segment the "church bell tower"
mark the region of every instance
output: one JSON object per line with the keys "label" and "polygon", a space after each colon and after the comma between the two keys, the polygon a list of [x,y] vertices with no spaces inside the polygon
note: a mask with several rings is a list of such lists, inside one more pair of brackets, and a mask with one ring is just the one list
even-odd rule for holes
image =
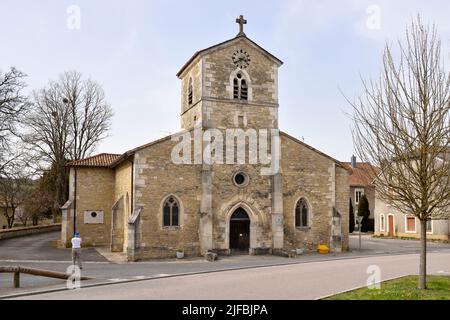
{"label": "church bell tower", "polygon": [[244,31],[244,26],[248,22],[241,16],[235,20],[239,25],[239,33],[233,38],[195,53],[181,69],[177,75],[181,81],[181,127],[189,131],[195,127],[220,129],[239,128],[255,128],[274,129],[278,128],[278,69],[283,62],[248,38]]}

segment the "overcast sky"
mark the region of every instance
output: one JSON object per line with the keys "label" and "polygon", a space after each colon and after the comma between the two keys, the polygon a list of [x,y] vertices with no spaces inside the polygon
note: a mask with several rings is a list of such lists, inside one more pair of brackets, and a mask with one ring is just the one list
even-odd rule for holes
{"label": "overcast sky", "polygon": [[[115,113],[111,135],[97,148],[97,152],[122,153],[130,149],[179,130],[180,98],[180,84],[175,74],[194,52],[234,37],[239,31],[234,19],[242,13],[248,21],[245,30],[247,36],[285,62],[281,68],[279,80],[280,126],[282,130],[299,138],[304,138],[306,143],[340,160],[348,161],[353,151],[349,119],[344,113],[349,110],[341,91],[351,98],[361,93],[360,75],[365,78],[376,77],[380,70],[381,54],[386,40],[393,42],[404,34],[406,24],[420,12],[424,20],[436,23],[442,38],[447,60],[450,35],[450,0],[388,0],[384,1],[344,0],[310,1],[290,0],[205,1],[93,0],[78,1],[52,0],[0,0],[0,69],[4,70],[13,65],[28,74],[29,89],[41,88],[63,71],[75,69],[103,85],[108,99]],[[79,28],[74,19],[78,9],[81,17]]]}

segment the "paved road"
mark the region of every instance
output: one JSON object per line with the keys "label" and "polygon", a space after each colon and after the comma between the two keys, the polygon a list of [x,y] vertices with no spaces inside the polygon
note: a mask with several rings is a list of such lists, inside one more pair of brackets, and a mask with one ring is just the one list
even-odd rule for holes
{"label": "paved road", "polygon": [[[273,256],[241,256],[225,257],[214,263],[206,262],[202,259],[197,259],[177,261],[170,260],[123,264],[110,263],[94,249],[83,249],[84,268],[83,275],[94,277],[94,281],[88,282],[115,282],[121,280],[130,280],[145,277],[157,277],[163,275],[174,275],[186,273],[201,272],[284,264],[291,263],[306,263],[334,259],[354,258],[360,256],[413,253],[418,252],[419,242],[414,241],[379,239],[373,239],[369,236],[363,236],[363,251],[354,250],[358,247],[358,236],[350,236],[350,253],[323,255],[309,254],[296,258],[290,259]],[[50,233],[0,241],[0,265],[19,265],[43,269],[65,272],[70,263],[70,250],[53,248],[50,243],[59,237],[59,233]],[[12,289],[12,276],[8,274],[0,274],[0,296],[19,292],[32,290],[43,287],[64,287],[65,281],[25,275],[21,276],[21,282],[22,290]],[[450,252],[450,245],[429,243],[429,252]]]}
{"label": "paved road", "polygon": [[[81,299],[150,299],[211,300],[215,299],[228,300],[266,299],[281,300],[317,299],[329,295],[366,285],[368,276],[367,271],[368,267],[375,265],[380,268],[382,280],[413,274],[417,274],[418,255],[408,255],[383,256],[319,262],[243,270],[238,270],[151,280],[80,289],[25,297],[18,299],[60,299],[64,300]],[[429,258],[429,273],[450,273],[450,253],[430,253]]]}
{"label": "paved road", "polygon": [[[332,259],[351,259],[357,256],[353,254],[335,254],[325,255],[310,254],[294,258],[286,258],[274,256],[238,256],[224,257],[213,263],[208,262],[201,258],[193,259],[158,261],[142,262],[122,264],[118,264],[106,262],[84,262],[83,275],[96,278],[85,283],[89,284],[107,282],[111,283],[121,281],[153,277],[160,277],[166,275],[175,275],[191,273],[218,271],[247,268],[254,268],[268,266],[302,263],[307,263],[315,261],[324,261]],[[27,276],[25,275],[21,276],[21,289],[12,289],[12,274],[0,274],[0,296],[19,293],[23,291],[38,290],[43,287],[48,287],[65,288],[65,281],[39,277]],[[67,268],[71,263],[69,262],[17,262],[13,263],[0,261],[0,265],[17,265],[61,272],[66,272]]]}
{"label": "paved road", "polygon": [[[370,235],[364,234],[362,237],[362,249],[361,253],[373,254],[412,253],[420,251],[420,241],[416,240],[404,240],[398,239],[378,238],[374,238]],[[446,243],[433,242],[429,241],[427,245],[429,251],[433,251],[450,250],[450,244]],[[359,236],[355,234],[351,234],[349,238],[349,246],[351,251],[359,251]]]}
{"label": "paved road", "polygon": [[[29,260],[42,261],[71,261],[71,251],[67,249],[60,249],[52,246],[52,241],[56,240],[60,238],[60,232],[51,232],[49,233],[39,234],[16,238],[0,240],[0,260],[14,260],[25,261]],[[84,261],[94,261],[98,262],[107,260],[102,256],[93,248],[84,249],[83,256]]]}

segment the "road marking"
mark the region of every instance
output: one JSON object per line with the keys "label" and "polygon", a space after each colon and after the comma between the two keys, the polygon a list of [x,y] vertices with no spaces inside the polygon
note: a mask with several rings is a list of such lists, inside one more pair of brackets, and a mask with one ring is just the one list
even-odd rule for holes
{"label": "road marking", "polygon": [[171,276],[171,274],[156,274],[151,277],[164,277]]}
{"label": "road marking", "polygon": [[[67,261],[47,260],[0,260],[0,263],[48,263],[67,264],[72,264],[72,261]],[[112,264],[109,262],[103,262],[87,261],[83,261],[84,264]]]}
{"label": "road marking", "polygon": [[111,279],[107,279],[109,280],[107,281],[116,282],[128,281],[130,279],[120,278],[115,278]]}
{"label": "road marking", "polygon": [[148,277],[144,276],[134,276],[131,278],[136,279],[144,279]]}

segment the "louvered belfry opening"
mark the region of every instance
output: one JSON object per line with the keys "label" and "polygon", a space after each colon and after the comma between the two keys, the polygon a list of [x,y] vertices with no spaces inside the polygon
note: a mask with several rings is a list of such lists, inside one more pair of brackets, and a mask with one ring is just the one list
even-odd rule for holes
{"label": "louvered belfry opening", "polygon": [[242,73],[239,72],[236,76],[233,81],[233,98],[237,100],[246,101],[248,101],[248,84],[246,80],[243,76]]}
{"label": "louvered belfry opening", "polygon": [[239,99],[239,81],[236,77],[234,80],[233,87],[233,95],[234,99]]}
{"label": "louvered belfry opening", "polygon": [[193,93],[192,78],[189,80],[188,91],[188,104],[191,105],[192,105],[193,101]]}
{"label": "louvered belfry opening", "polygon": [[244,78],[241,82],[241,100],[243,100],[247,101],[248,99],[248,89],[247,84]]}

